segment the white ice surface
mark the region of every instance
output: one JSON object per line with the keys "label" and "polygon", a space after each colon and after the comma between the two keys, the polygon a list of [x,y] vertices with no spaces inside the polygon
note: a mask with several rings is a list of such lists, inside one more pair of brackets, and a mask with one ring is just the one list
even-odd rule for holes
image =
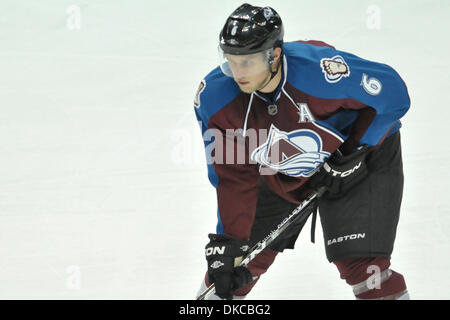
{"label": "white ice surface", "polygon": [[[216,216],[215,192],[207,178],[200,133],[193,111],[193,97],[200,81],[216,64],[218,34],[226,18],[242,1],[46,0],[1,0],[0,19],[0,299],[192,299],[198,289],[206,267],[203,252],[208,232],[215,232]],[[450,159],[447,126],[450,110],[448,92],[450,65],[448,40],[450,4],[447,0],[413,1],[409,0],[293,1],[254,1],[258,5],[271,5],[281,14],[286,27],[285,40],[314,39],[325,41],[342,50],[393,66],[407,83],[412,103],[411,111],[403,118],[402,140],[405,176],[404,200],[391,267],[405,276],[412,299],[450,299],[450,208],[448,163]],[[283,253],[250,294],[250,299],[353,299],[352,291],[339,276],[335,267],[326,261],[320,223],[317,228],[316,245],[309,243],[309,222],[293,250]],[[72,17],[66,11],[70,5],[78,5],[81,13],[81,30],[69,30],[66,22]],[[380,29],[368,29],[369,5],[375,5],[380,11]]]}

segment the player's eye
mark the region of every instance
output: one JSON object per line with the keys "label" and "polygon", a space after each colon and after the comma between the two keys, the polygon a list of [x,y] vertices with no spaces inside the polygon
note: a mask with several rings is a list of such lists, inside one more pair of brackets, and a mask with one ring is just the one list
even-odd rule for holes
{"label": "player's eye", "polygon": [[246,60],[240,61],[238,62],[229,60],[228,62],[231,68],[240,68],[244,69],[252,67],[252,66],[254,63],[254,62],[250,60]]}
{"label": "player's eye", "polygon": [[252,66],[253,62],[250,60],[246,60],[242,62],[242,67],[247,68],[251,66]]}
{"label": "player's eye", "polygon": [[234,61],[228,61],[229,65],[232,67],[236,67],[237,65],[238,64]]}

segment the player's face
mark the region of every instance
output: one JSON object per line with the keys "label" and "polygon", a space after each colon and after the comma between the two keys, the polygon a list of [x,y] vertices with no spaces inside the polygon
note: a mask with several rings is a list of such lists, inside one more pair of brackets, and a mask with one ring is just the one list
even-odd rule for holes
{"label": "player's face", "polygon": [[250,93],[261,87],[261,85],[265,83],[270,75],[269,67],[264,54],[260,53],[248,55],[226,55],[227,59],[235,81],[243,92]]}

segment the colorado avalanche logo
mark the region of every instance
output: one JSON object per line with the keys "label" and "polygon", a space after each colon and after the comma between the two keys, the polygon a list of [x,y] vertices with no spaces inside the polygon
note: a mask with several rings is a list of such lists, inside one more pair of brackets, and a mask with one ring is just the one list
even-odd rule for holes
{"label": "colorado avalanche logo", "polygon": [[301,129],[289,132],[283,132],[272,125],[269,132],[267,141],[252,152],[251,159],[260,164],[268,167],[283,174],[295,177],[310,177],[315,171],[330,155],[330,153],[322,150],[323,143],[321,137],[314,131],[307,129]]}

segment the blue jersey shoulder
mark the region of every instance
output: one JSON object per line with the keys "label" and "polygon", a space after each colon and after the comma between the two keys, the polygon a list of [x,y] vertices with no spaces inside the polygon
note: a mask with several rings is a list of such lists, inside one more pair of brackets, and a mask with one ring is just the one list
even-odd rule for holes
{"label": "blue jersey shoulder", "polygon": [[219,67],[217,67],[208,74],[202,81],[196,95],[194,105],[196,109],[196,113],[198,113],[203,121],[209,122],[210,117],[211,117],[234,99],[240,92],[239,88],[233,79],[223,74],[223,73]]}
{"label": "blue jersey shoulder", "polygon": [[363,59],[355,55],[328,47],[312,45],[308,43],[292,42],[284,44],[284,50],[288,64],[288,77],[287,81],[300,90],[316,97],[332,99],[342,99],[349,98],[357,100],[376,109],[378,114],[393,111],[389,109],[394,106],[395,109],[408,109],[410,102],[406,87],[403,81],[396,71],[388,65]]}
{"label": "blue jersey shoulder", "polygon": [[287,81],[297,89],[313,96],[328,99],[354,99],[376,110],[376,116],[361,141],[370,145],[375,145],[395,124],[408,110],[410,106],[410,100],[406,85],[396,71],[388,65],[363,59],[355,55],[324,46],[317,46],[309,43],[291,42],[283,46],[287,62]]}

